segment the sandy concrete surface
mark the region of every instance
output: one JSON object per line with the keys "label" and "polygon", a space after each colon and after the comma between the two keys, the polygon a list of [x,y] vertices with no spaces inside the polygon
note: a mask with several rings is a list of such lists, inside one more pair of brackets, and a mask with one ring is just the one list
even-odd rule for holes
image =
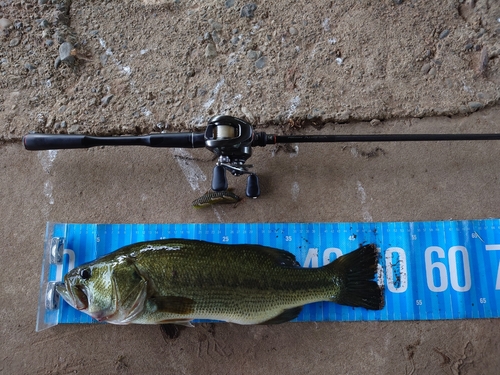
{"label": "sandy concrete surface", "polygon": [[[275,326],[240,326],[228,324],[205,324],[182,331],[178,339],[165,342],[157,326],[59,326],[36,334],[35,324],[45,222],[142,223],[296,221],[417,221],[499,217],[499,141],[312,145],[256,148],[250,161],[260,178],[262,195],[258,200],[245,200],[236,207],[227,206],[195,211],[189,204],[209,189],[214,162],[209,151],[106,147],[86,150],[27,152],[20,144],[21,137],[31,130],[47,133],[134,134],[202,128],[213,114],[240,116],[268,133],[307,134],[498,132],[500,113],[500,2],[495,0],[338,0],[334,1],[150,0],[0,0],[0,194],[2,271],[0,275],[0,374],[196,374],[290,374],[497,374],[500,362],[499,320],[361,323],[292,323]],[[242,196],[246,179],[229,177],[229,183]]]}
{"label": "sandy concrete surface", "polygon": [[[164,341],[158,326],[75,325],[54,327],[36,334],[35,323],[45,223],[49,220],[62,222],[131,223],[314,221],[409,221],[486,218],[500,216],[498,173],[499,141],[456,142],[302,145],[292,149],[256,148],[251,160],[262,181],[262,196],[256,200],[246,199],[235,208],[230,205],[194,211],[189,202],[209,189],[213,164],[210,153],[203,149],[184,151],[165,149],[111,147],[75,150],[28,152],[18,142],[0,147],[2,238],[2,271],[0,275],[0,372],[7,374],[123,374],[192,374],[196,373],[227,374],[321,374],[328,373],[351,374],[496,374],[500,365],[499,321],[494,319],[420,322],[290,323],[274,326],[241,326],[230,324],[203,324],[181,331],[180,338]],[[422,133],[438,128],[440,132],[487,132],[496,130],[500,113],[496,108],[480,111],[468,117],[383,121],[377,128],[365,123],[335,126],[336,134],[405,132]],[[242,196],[246,178],[231,177],[228,181]],[[188,179],[184,173],[186,163],[196,170],[195,179]],[[326,134],[333,129],[308,129],[307,134]],[[266,128],[268,134],[280,129]]]}

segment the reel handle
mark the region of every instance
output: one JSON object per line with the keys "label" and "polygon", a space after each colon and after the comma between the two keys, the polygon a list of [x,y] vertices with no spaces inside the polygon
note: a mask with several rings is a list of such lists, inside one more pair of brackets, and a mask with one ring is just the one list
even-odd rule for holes
{"label": "reel handle", "polygon": [[228,189],[228,182],[226,176],[225,169],[224,167],[220,165],[216,165],[214,168],[213,173],[212,184],[211,186],[213,191],[224,191]]}
{"label": "reel handle", "polygon": [[254,199],[259,197],[261,193],[260,190],[259,182],[258,178],[256,174],[250,174],[247,179],[246,194],[247,197],[254,198]]}

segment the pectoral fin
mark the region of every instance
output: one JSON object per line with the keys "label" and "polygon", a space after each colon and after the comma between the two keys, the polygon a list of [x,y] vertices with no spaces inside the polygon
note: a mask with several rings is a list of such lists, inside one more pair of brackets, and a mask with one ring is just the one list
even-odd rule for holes
{"label": "pectoral fin", "polygon": [[177,314],[186,315],[193,313],[195,304],[195,301],[189,298],[177,296],[161,296],[159,297],[152,297],[149,301],[155,305],[157,311],[162,312]]}

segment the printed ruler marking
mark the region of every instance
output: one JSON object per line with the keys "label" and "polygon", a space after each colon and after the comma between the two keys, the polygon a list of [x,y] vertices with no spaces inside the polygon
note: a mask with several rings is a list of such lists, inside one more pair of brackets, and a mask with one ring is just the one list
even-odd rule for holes
{"label": "printed ruler marking", "polygon": [[[500,244],[492,244],[490,245],[485,245],[487,251],[500,251]],[[500,260],[497,269],[496,285],[495,288],[496,290],[500,290]]]}

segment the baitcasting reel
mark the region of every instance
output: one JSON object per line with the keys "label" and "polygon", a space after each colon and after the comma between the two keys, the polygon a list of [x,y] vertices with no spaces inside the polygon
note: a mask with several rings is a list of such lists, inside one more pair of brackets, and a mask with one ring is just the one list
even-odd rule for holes
{"label": "baitcasting reel", "polygon": [[212,152],[218,157],[217,165],[214,167],[211,188],[215,191],[224,191],[228,189],[228,184],[226,176],[226,170],[235,176],[239,176],[243,174],[248,174],[246,190],[246,196],[254,198],[260,197],[260,189],[257,175],[249,170],[253,165],[244,164],[252,154],[252,147],[254,144],[254,140],[258,138],[254,134],[251,125],[240,119],[229,116],[216,116],[210,120],[204,136],[205,143],[205,147]]}

